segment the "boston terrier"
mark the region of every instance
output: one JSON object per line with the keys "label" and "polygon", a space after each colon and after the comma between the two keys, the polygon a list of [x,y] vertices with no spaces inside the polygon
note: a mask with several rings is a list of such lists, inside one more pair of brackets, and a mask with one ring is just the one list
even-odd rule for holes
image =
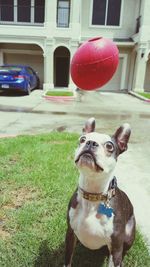
{"label": "boston terrier", "polygon": [[124,256],[133,244],[135,237],[135,218],[132,204],[126,194],[118,188],[116,178],[113,174],[118,157],[122,153],[127,150],[127,146],[131,131],[130,126],[126,123],[116,130],[115,134],[112,136],[95,132],[95,118],[90,118],[86,123],[82,135],[79,140],[79,144],[75,154],[75,163],[80,172],[78,187],[70,201],[68,209],[68,226],[65,243],[65,263],[64,267],[71,267],[73,253],[77,239],[86,247],[92,250],[100,249],[101,247],[106,245],[110,253],[108,267],[121,267]]}

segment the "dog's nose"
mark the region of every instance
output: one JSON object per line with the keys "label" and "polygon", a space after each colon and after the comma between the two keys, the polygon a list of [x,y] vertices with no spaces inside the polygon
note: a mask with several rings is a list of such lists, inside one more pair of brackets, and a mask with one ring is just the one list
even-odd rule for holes
{"label": "dog's nose", "polygon": [[95,148],[99,146],[97,142],[89,140],[89,141],[86,142],[86,147],[87,149],[94,148]]}

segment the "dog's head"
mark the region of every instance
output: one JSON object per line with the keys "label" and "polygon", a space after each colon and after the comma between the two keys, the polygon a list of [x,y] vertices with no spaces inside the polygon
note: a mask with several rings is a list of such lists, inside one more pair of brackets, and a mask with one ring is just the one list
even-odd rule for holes
{"label": "dog's head", "polygon": [[111,136],[104,134],[100,134],[96,132],[95,131],[95,120],[96,119],[92,118],[86,122],[85,127],[83,130],[83,134],[80,138],[79,141],[79,145],[77,149],[76,148],[75,158],[75,162],[80,171],[86,171],[90,169],[93,172],[104,172],[109,174],[110,173],[114,170],[118,156],[126,150],[127,150],[127,146],[131,131],[130,128],[129,124],[124,124],[116,130],[116,132]]}

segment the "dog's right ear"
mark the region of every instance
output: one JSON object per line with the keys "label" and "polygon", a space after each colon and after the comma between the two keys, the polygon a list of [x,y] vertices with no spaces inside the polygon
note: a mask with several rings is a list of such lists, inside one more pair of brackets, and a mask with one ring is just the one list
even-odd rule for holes
{"label": "dog's right ear", "polygon": [[131,130],[130,125],[126,123],[124,124],[119,128],[117,130],[113,136],[113,140],[114,138],[118,146],[119,150],[119,154],[123,153],[126,149],[127,150],[129,138],[130,138]]}
{"label": "dog's right ear", "polygon": [[95,118],[91,117],[93,118],[88,119],[85,124],[85,127],[83,129],[83,133],[87,133],[85,134],[92,132],[96,131],[95,130]]}

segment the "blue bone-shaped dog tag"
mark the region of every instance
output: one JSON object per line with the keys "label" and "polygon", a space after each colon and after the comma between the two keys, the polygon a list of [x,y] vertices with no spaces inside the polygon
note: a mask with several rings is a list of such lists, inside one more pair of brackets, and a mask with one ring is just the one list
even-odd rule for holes
{"label": "blue bone-shaped dog tag", "polygon": [[97,209],[98,214],[103,214],[110,218],[111,216],[112,218],[113,211],[114,210],[110,207],[105,206],[107,205],[101,203],[98,207],[98,211]]}

